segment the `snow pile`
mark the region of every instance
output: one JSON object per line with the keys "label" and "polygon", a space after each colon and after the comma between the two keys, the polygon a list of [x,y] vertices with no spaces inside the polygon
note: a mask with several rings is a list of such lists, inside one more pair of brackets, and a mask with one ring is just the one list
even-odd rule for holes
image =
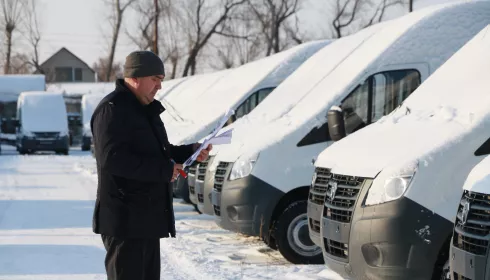
{"label": "snow pile", "polygon": [[0,75],[0,102],[13,102],[17,101],[18,97],[21,92],[28,91],[44,91],[46,86],[45,83],[45,75]]}
{"label": "snow pile", "polygon": [[196,141],[205,136],[213,128],[215,124],[227,109],[236,107],[258,89],[267,88],[274,88],[289,75],[308,57],[330,42],[328,41],[316,41],[303,44],[282,52],[254,61],[234,69],[227,75],[225,80],[217,83],[212,87],[208,91],[200,101],[189,105],[185,112],[181,112],[183,118],[192,122],[175,129],[176,133],[172,133],[170,140],[174,143],[184,143]]}
{"label": "snow pile", "polygon": [[61,93],[47,92],[25,92],[20,95],[18,104],[21,110],[21,123],[23,131],[34,132],[59,132],[68,133],[68,125],[66,107],[63,97]]}
{"label": "snow pile", "polygon": [[478,164],[473,169],[469,174],[465,182],[463,189],[468,190],[472,192],[476,192],[486,194],[490,194],[490,157],[487,157]]}

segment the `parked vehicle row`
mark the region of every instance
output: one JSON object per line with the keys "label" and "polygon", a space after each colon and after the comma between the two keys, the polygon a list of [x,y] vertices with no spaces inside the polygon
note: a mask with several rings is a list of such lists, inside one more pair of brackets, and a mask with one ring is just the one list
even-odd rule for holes
{"label": "parked vehicle row", "polygon": [[[339,274],[356,279],[487,279],[487,260],[490,235],[490,185],[486,184],[485,161],[468,177],[469,172],[490,152],[490,135],[485,134],[490,106],[488,72],[490,68],[490,1],[472,1],[433,6],[397,19],[377,24],[324,46],[301,64],[247,115],[233,123],[233,139],[231,145],[215,146],[209,160],[198,165],[187,183],[196,195],[199,211],[214,216],[217,224],[224,229],[262,238],[270,247],[278,249],[286,259],[294,263],[325,263]],[[181,138],[195,141],[193,131]]]}

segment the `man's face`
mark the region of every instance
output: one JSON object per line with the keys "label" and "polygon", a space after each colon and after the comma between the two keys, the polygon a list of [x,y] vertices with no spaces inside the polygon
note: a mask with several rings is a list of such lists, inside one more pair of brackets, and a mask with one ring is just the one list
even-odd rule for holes
{"label": "man's face", "polygon": [[156,94],[161,88],[161,84],[165,76],[161,75],[157,75],[159,76],[153,76],[137,78],[135,85],[136,85],[136,89],[137,93],[142,101],[146,104],[148,104],[152,102],[153,101]]}

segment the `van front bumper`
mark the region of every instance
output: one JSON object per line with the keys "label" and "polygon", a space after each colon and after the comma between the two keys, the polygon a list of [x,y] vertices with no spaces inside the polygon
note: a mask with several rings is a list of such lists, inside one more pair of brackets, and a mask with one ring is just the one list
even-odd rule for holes
{"label": "van front bumper", "polygon": [[323,209],[323,205],[319,205],[309,200],[308,201],[307,208],[308,226],[310,239],[318,246],[321,246],[321,241],[320,228],[322,216]]}
{"label": "van front bumper", "polygon": [[451,264],[450,262],[451,273],[455,280],[457,280],[456,275],[464,277],[468,279],[489,279],[490,273],[490,267],[488,267],[489,261],[488,256],[482,256],[473,254],[465,251],[451,244],[451,249],[450,256]]}
{"label": "van front bumper", "polygon": [[335,271],[343,276],[359,279],[431,279],[439,255],[447,244],[448,239],[451,235],[452,227],[451,222],[409,199],[405,197],[395,201],[371,206],[362,206],[365,197],[372,181],[368,180],[363,186],[356,204],[351,223],[342,223],[322,217],[321,244],[326,264]]}
{"label": "van front bumper", "polygon": [[25,137],[20,140],[20,148],[25,151],[29,151],[33,152],[40,151],[51,151],[60,152],[69,150],[69,141],[68,136],[64,136],[56,139],[45,139],[29,138]]}
{"label": "van front bumper", "polygon": [[[216,222],[221,228],[251,236],[259,236],[268,238],[269,227],[273,211],[279,200],[284,193],[258,178],[251,175],[244,178],[231,181],[226,179],[219,193],[214,187],[211,196]],[[231,165],[230,165],[224,178],[228,178],[231,170]]]}

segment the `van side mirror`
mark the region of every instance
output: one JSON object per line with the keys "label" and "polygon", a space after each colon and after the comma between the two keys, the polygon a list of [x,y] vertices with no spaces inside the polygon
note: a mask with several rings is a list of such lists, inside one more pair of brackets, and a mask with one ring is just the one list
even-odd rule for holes
{"label": "van side mirror", "polygon": [[345,137],[346,135],[345,125],[343,113],[341,108],[339,107],[332,107],[328,112],[327,117],[328,129],[330,136],[333,141],[338,141]]}

